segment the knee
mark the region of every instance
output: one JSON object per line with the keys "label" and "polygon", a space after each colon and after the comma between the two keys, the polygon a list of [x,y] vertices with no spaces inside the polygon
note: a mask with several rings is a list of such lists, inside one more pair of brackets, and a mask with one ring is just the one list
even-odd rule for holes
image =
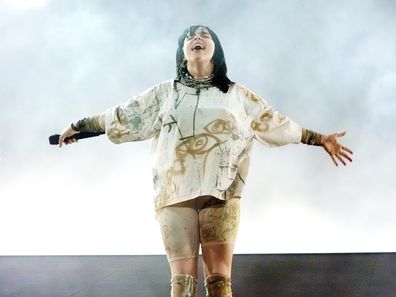
{"label": "knee", "polygon": [[202,247],[205,272],[206,275],[221,274],[229,277],[231,275],[231,271],[233,254],[233,244],[215,244]]}
{"label": "knee", "polygon": [[232,297],[231,282],[231,278],[222,274],[213,274],[208,276],[205,280],[205,284],[206,294],[207,297]]}
{"label": "knee", "polygon": [[227,262],[219,261],[215,261],[209,265],[205,265],[204,270],[205,268],[205,274],[206,276],[215,275],[222,275],[228,277],[232,276],[231,275],[231,264]]}
{"label": "knee", "polygon": [[195,258],[190,258],[182,259],[171,261],[169,262],[171,270],[172,276],[177,275],[183,274],[186,275],[191,275],[195,277],[196,279],[198,272],[198,259],[194,257]]}

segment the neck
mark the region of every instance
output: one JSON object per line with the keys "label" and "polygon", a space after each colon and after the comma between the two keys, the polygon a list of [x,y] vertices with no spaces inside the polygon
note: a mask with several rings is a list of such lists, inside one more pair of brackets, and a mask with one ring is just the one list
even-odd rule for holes
{"label": "neck", "polygon": [[190,74],[195,78],[199,79],[200,78],[206,78],[213,74],[213,65],[211,62],[203,64],[204,63],[194,63],[188,62],[187,65],[187,69]]}

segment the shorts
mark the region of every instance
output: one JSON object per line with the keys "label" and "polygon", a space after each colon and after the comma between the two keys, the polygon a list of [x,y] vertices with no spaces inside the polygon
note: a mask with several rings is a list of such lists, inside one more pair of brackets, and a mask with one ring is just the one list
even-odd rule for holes
{"label": "shorts", "polygon": [[240,207],[240,198],[233,198],[226,200],[221,200],[211,196],[202,196],[197,198],[162,208],[156,211],[156,218],[160,225],[162,235],[168,261],[172,261],[185,258],[193,258],[199,256],[199,247],[214,244],[234,244],[236,240],[239,223]]}

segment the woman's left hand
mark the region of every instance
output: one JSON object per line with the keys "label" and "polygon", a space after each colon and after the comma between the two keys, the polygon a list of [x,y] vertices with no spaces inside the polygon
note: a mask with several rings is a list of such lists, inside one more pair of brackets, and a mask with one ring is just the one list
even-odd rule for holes
{"label": "woman's left hand", "polygon": [[338,137],[343,137],[346,133],[346,131],[345,131],[327,135],[323,135],[322,138],[322,145],[325,150],[329,155],[333,161],[336,166],[338,166],[338,164],[337,160],[343,164],[345,166],[347,165],[347,161],[352,162],[352,158],[349,156],[353,154],[352,150],[338,142]]}

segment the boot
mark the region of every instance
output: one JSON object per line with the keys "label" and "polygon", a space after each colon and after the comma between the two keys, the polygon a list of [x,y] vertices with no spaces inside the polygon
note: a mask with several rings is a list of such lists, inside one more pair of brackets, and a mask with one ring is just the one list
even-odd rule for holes
{"label": "boot", "polygon": [[232,297],[231,283],[231,279],[221,274],[214,274],[209,276],[205,279],[206,297]]}
{"label": "boot", "polygon": [[197,280],[194,276],[185,274],[176,274],[178,275],[174,275],[171,279],[171,297],[195,297],[196,290],[197,284]]}

